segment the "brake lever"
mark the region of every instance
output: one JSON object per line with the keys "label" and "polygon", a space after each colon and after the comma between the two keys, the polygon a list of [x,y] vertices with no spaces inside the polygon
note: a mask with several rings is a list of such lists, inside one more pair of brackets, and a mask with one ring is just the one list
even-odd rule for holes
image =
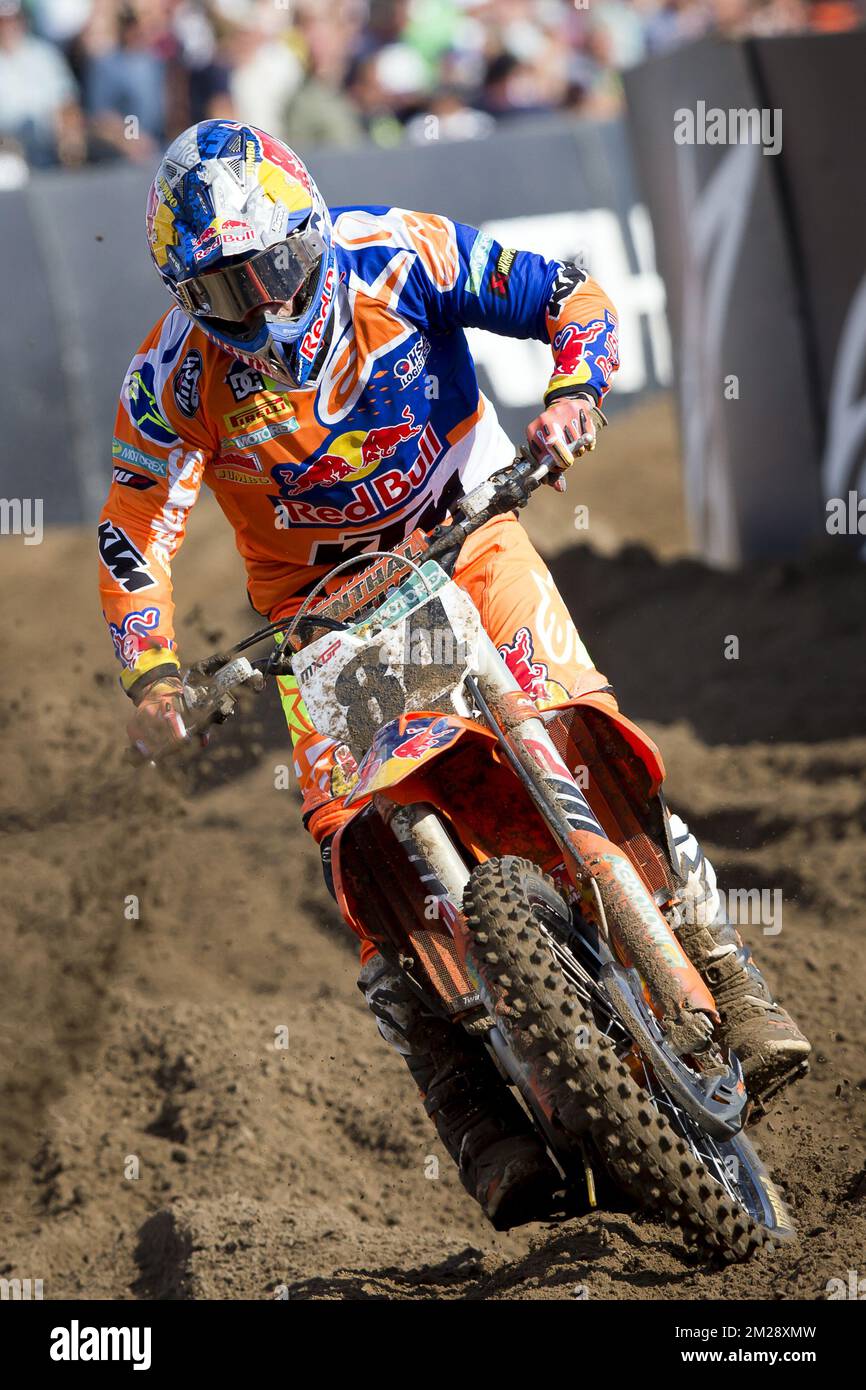
{"label": "brake lever", "polygon": [[439,561],[459,550],[469,535],[495,517],[526,506],[531,495],[545,480],[552,470],[549,462],[536,460],[524,445],[513,464],[489,478],[455,504],[452,523],[438,525],[431,534],[425,557]]}
{"label": "brake lever", "polygon": [[263,688],[265,675],[245,657],[236,657],[218,669],[206,685],[195,685],[189,678],[198,673],[195,667],[190,668],[183,679],[183,694],[186,705],[192,711],[207,712],[211,709],[220,710],[226,697],[234,704],[232,691],[241,685],[248,685],[257,692]]}
{"label": "brake lever", "polygon": [[150,755],[133,745],[124,750],[124,760],[136,767],[146,763],[158,765],[179,754],[198,740],[201,746],[206,746],[208,730],[211,725],[224,723],[233,713],[237,702],[235,691],[242,686],[247,686],[257,692],[264,687],[265,675],[245,657],[237,657],[224,663],[206,684],[196,684],[194,678],[202,676],[204,663],[199,663],[186,671],[183,680],[183,702],[192,719],[188,722],[186,738],[172,742],[154,756]]}

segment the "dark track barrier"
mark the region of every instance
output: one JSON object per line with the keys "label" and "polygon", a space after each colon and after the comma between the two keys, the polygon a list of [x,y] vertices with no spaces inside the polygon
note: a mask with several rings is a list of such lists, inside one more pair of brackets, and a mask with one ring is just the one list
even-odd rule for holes
{"label": "dark track barrier", "polygon": [[[866,184],[861,174],[866,131],[863,73],[866,69],[866,31],[843,35],[794,37],[731,43],[704,41],[637,68],[626,76],[632,149],[654,227],[658,261],[666,285],[682,426],[687,499],[698,551],[715,563],[730,565],[753,558],[794,555],[827,530],[827,500],[865,492],[864,455],[866,448]],[[695,135],[708,134],[711,109],[763,111],[781,134],[779,152],[765,155],[759,143],[677,143],[674,134],[684,109],[695,113]]]}

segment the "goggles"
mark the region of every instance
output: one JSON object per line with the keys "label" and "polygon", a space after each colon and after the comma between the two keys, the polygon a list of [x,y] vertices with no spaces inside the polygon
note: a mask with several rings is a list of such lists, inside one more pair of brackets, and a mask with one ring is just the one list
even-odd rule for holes
{"label": "goggles", "polygon": [[193,316],[207,317],[235,323],[241,323],[250,312],[272,303],[282,303],[290,305],[313,271],[317,269],[326,250],[325,242],[317,231],[306,228],[245,261],[178,282],[176,293],[186,312]]}

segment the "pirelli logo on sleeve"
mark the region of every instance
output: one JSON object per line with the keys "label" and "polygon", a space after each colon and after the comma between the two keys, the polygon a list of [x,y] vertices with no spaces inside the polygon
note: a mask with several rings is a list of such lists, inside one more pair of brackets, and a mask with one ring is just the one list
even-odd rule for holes
{"label": "pirelli logo on sleeve", "polygon": [[294,420],[288,429],[296,429],[298,425],[293,406],[282,395],[270,394],[261,397],[249,405],[224,415],[225,423],[229,431],[256,431],[269,424]]}

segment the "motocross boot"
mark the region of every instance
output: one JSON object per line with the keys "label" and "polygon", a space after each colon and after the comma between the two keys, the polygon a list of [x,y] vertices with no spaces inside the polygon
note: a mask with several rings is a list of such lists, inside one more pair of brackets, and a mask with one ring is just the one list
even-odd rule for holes
{"label": "motocross boot", "polygon": [[722,910],[713,867],[683,821],[673,813],[670,817],[670,829],[685,886],[679,910],[682,921],[675,927],[681,944],[713,995],[721,1018],[721,1039],[739,1057],[749,1093],[759,1104],[807,1071],[811,1045],[786,1010],[774,1000],[770,988],[751,956],[751,952]]}
{"label": "motocross boot", "polygon": [[480,1041],[429,1011],[399,971],[378,955],[363,965],[358,982],[383,1036],[403,1057],[444,1146],[456,1164],[464,1187],[479,1204],[495,1229],[503,1231],[530,1221],[545,1220],[554,1193],[562,1179],[527,1117]]}

